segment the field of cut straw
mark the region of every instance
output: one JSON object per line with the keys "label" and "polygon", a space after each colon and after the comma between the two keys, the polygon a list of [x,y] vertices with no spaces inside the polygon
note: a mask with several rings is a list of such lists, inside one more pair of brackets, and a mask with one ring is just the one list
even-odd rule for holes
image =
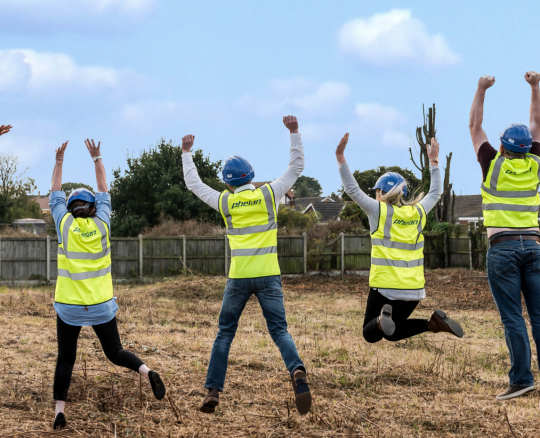
{"label": "field of cut straw", "polygon": [[[114,286],[120,309],[118,316],[122,342],[162,375],[169,393],[162,402],[155,401],[149,387],[132,371],[116,368],[106,359],[91,328],[82,329],[78,355],[66,410],[68,428],[58,433],[51,429],[54,413],[52,387],[56,356],[56,334],[52,288],[0,288],[0,437],[26,436],[179,437],[464,437],[538,437],[540,433],[537,392],[503,404],[493,397],[506,386],[509,361],[503,332],[483,271],[440,270],[427,273],[427,295],[416,314],[428,317],[435,308],[441,308],[463,325],[466,335],[461,341],[446,334],[427,333],[407,341],[369,345],[362,338],[362,324],[368,287],[366,277],[325,278],[321,277],[283,279],[290,330],[306,365],[315,401],[311,413],[302,417],[295,410],[289,376],[268,333],[256,299],[248,303],[231,350],[229,372],[220,405],[215,415],[203,415],[197,409],[206,391],[203,387],[225,283],[225,278],[183,277],[153,285]],[[537,360],[533,360],[534,374],[538,378]]]}

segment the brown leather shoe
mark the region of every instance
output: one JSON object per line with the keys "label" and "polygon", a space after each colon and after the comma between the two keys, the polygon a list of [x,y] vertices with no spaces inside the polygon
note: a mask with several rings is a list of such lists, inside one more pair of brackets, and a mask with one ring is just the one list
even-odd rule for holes
{"label": "brown leather shoe", "polygon": [[304,415],[308,413],[311,407],[312,399],[311,395],[307,381],[307,377],[305,372],[301,369],[296,369],[291,377],[293,389],[294,390],[296,406],[300,414]]}
{"label": "brown leather shoe", "polygon": [[435,333],[443,332],[447,332],[452,334],[462,339],[464,333],[462,328],[459,323],[447,317],[445,313],[441,310],[437,309],[432,315],[430,319],[427,323],[429,330]]}
{"label": "brown leather shoe", "polygon": [[213,388],[211,389],[210,389],[200,408],[201,412],[210,414],[215,412],[215,408],[219,403],[219,393],[218,389],[214,388]]}

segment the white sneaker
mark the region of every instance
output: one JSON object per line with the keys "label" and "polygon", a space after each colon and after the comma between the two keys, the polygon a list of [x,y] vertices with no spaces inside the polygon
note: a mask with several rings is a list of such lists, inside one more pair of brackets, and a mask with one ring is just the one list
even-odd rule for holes
{"label": "white sneaker", "polygon": [[497,395],[496,398],[497,400],[502,401],[510,399],[521,396],[531,391],[535,390],[535,386],[525,386],[527,387],[519,386],[515,386],[509,385],[506,391]]}

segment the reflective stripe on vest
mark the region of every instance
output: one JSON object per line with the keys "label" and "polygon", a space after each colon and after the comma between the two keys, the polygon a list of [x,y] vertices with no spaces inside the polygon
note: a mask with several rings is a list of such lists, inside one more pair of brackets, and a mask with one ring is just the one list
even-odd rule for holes
{"label": "reflective stripe on vest", "polygon": [[421,289],[425,285],[423,268],[424,262],[423,251],[425,244],[424,239],[421,233],[425,222],[425,214],[421,205],[397,207],[389,204],[380,203],[379,226],[372,236],[371,266],[370,275],[370,286],[378,288],[399,289]]}
{"label": "reflective stripe on vest", "polygon": [[[486,177],[486,182],[481,183],[481,190],[483,202],[482,207],[484,214],[484,226],[491,227],[526,228],[538,226],[538,216],[540,200],[537,192],[540,185],[540,158],[532,154],[526,154],[524,159],[517,159],[510,160],[498,153]],[[521,163],[527,163],[527,158],[538,165],[533,177],[525,166],[524,171],[515,171],[515,166],[520,167]],[[506,182],[515,185],[524,184],[523,190],[498,190]],[[510,168],[503,171],[506,163]],[[489,187],[485,184],[489,180]]]}
{"label": "reflective stripe on vest", "polygon": [[108,301],[113,298],[113,290],[111,272],[111,250],[108,235],[108,227],[98,218],[76,219],[69,213],[61,220],[61,230],[62,240],[58,248],[58,274],[55,297],[55,301],[60,303],[80,305],[93,305]]}
{"label": "reflective stripe on vest", "polygon": [[[233,194],[227,191],[221,194],[219,206],[226,225],[226,231],[231,248],[231,268],[229,274],[230,278],[249,278],[274,275],[280,275],[279,265],[277,259],[277,228],[275,204],[270,185],[266,184],[252,191],[248,190]],[[237,202],[239,208],[246,207],[250,210],[234,210]]]}

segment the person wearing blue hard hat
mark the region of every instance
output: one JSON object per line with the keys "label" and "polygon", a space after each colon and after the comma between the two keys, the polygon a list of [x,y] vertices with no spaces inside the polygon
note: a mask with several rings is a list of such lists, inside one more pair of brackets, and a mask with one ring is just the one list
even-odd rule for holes
{"label": "person wearing blue hard hat", "polygon": [[436,204],[440,196],[440,175],[438,162],[439,144],[433,137],[427,151],[431,166],[431,184],[429,192],[425,197],[423,193],[410,195],[405,178],[397,173],[389,172],[380,177],[373,188],[375,195],[375,200],[362,191],[350,170],[344,155],[349,135],[345,134],[335,151],[344,190],[362,209],[368,216],[372,240],[371,264],[369,283],[370,287],[363,325],[363,336],[368,343],[375,343],[385,339],[393,342],[412,337],[425,332],[447,332],[459,337],[463,337],[463,330],[457,322],[451,319],[442,310],[436,309],[429,319],[409,318],[422,299],[426,299],[423,256],[424,242],[422,230],[426,222],[426,216]]}
{"label": "person wearing blue hard hat", "polygon": [[194,141],[194,135],[185,136],[182,140],[182,158],[186,187],[208,205],[221,213],[231,251],[231,264],[218,323],[219,331],[213,346],[205,384],[208,392],[199,410],[204,413],[213,413],[219,402],[219,394],[224,388],[230,346],[235,336],[241,314],[249,298],[253,295],[258,299],[272,339],[279,349],[290,376],[298,413],[306,415],[311,406],[311,397],[304,364],[300,358],[294,341],[288,332],[280,272],[277,255],[277,213],[280,202],[292,187],[304,169],[304,153],[296,116],[285,116],[282,121],[289,130],[291,143],[289,167],[283,175],[275,180],[257,187],[252,183],[255,176],[254,169],[246,159],[239,156],[232,156],[226,159],[222,171],[222,179],[230,188],[221,193],[204,184],[199,177],[191,153]]}
{"label": "person wearing blue hard hat", "polygon": [[111,200],[107,189],[105,169],[103,165],[100,150],[100,143],[96,146],[94,140],[86,140],[85,144],[94,163],[98,190],[97,195],[87,188],[77,188],[73,190],[66,202],[66,195],[62,190],[62,177],[64,156],[68,141],[56,150],[56,162],[53,173],[49,204],[56,226],[58,237],[58,275],[56,285],[54,308],[57,314],[57,330],[58,354],[53,387],[53,395],[56,402],[56,409],[53,429],[65,428],[67,422],[64,412],[74,364],[77,356],[77,342],[82,326],[91,326],[98,337],[107,358],[116,365],[128,368],[139,373],[147,379],[157,399],[161,400],[165,395],[165,387],[158,373],[149,369],[140,358],[122,347],[117,325],[116,314],[118,307],[113,296],[113,287],[111,273],[110,219],[111,211]]}
{"label": "person wearing blue hard hat", "polygon": [[538,192],[540,181],[540,73],[530,71],[525,74],[525,80],[531,85],[531,98],[529,126],[515,123],[508,126],[499,136],[500,144],[498,151],[492,147],[482,126],[485,91],[494,85],[495,77],[485,75],[479,79],[470,114],[469,127],[474,150],[482,171],[482,182],[481,186],[483,217],[489,241],[487,256],[487,271],[488,281],[504,327],[506,341],[510,355],[509,385],[506,390],[496,396],[499,401],[515,398],[536,389],[531,368],[531,351],[526,323],[522,314],[522,294],[526,304],[537,349],[538,363],[540,359],[540,234],[538,218],[540,203]]}

